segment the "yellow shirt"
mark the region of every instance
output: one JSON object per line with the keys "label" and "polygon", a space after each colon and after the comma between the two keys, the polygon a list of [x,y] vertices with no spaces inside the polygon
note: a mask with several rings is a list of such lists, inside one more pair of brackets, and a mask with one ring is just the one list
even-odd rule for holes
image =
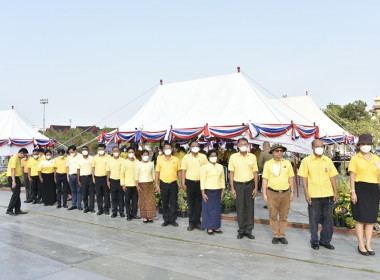
{"label": "yellow shirt", "polygon": [[86,159],[83,155],[79,163],[78,167],[80,170],[80,176],[87,176],[92,175],[92,171],[93,157],[89,155],[88,156]]}
{"label": "yellow shirt", "polygon": [[93,161],[92,165],[95,169],[94,175],[98,177],[106,176],[106,168],[107,160],[111,158],[109,155],[105,155],[101,156],[97,155],[93,157]]}
{"label": "yellow shirt", "polygon": [[244,156],[239,152],[232,155],[231,156],[229,160],[229,164],[228,167],[229,171],[235,172],[234,173],[234,181],[239,182],[246,182],[250,181],[254,178],[254,174],[253,173],[258,171],[256,156],[250,153],[248,153]]}
{"label": "yellow shirt", "polygon": [[201,190],[209,189],[213,190],[220,189],[224,189],[225,187],[225,181],[224,170],[222,165],[216,163],[215,165],[208,162],[208,163],[202,166],[200,170],[200,182]]}
{"label": "yellow shirt", "polygon": [[27,162],[28,164],[29,157],[25,160],[26,159],[21,159],[21,164],[22,170],[24,173],[28,173]]}
{"label": "yellow shirt", "polygon": [[28,170],[30,167],[31,172],[31,176],[38,176],[38,169],[39,163],[44,159],[38,158],[37,160],[32,157],[28,160],[27,166]]}
{"label": "yellow shirt", "polygon": [[262,178],[267,179],[268,181],[268,187],[269,187],[275,190],[285,190],[289,189],[289,178],[294,177],[294,173],[290,161],[283,159],[280,160],[280,162],[276,162],[273,158],[265,163],[263,171]]}
{"label": "yellow shirt", "polygon": [[121,157],[125,159],[127,159],[128,158],[127,153],[128,152],[123,152],[120,154],[120,158]]}
{"label": "yellow shirt", "polygon": [[70,156],[67,157],[66,166],[67,167],[69,168],[69,175],[77,174],[77,170],[79,169],[79,163],[81,160],[83,156],[81,154],[77,153],[74,157]]}
{"label": "yellow shirt", "polygon": [[182,160],[186,154],[186,153],[181,150],[179,152],[175,152],[174,154],[175,158],[176,156],[179,160],[181,164]]}
{"label": "yellow shirt", "polygon": [[44,159],[39,163],[38,170],[39,171],[44,174],[50,174],[54,172],[54,160],[48,160]]}
{"label": "yellow shirt", "polygon": [[56,168],[56,173],[62,174],[66,174],[66,169],[67,159],[66,157],[60,158],[61,157],[56,157],[54,160],[54,168]]}
{"label": "yellow shirt", "polygon": [[200,172],[201,166],[202,166],[208,163],[207,157],[205,155],[201,154],[198,153],[196,157],[191,153],[186,155],[185,155],[182,160],[181,168],[182,170],[186,170],[186,179],[194,181],[199,181],[200,179]]}
{"label": "yellow shirt", "polygon": [[120,177],[122,165],[124,165],[124,159],[119,157],[115,159],[116,158],[112,157],[111,158],[107,160],[106,167],[106,172],[110,172],[110,179],[116,180],[120,180]]}
{"label": "yellow shirt", "polygon": [[12,176],[11,169],[14,168],[15,170],[15,177],[20,177],[22,175],[21,171],[21,167],[20,160],[17,154],[15,154],[9,159],[7,171],[7,176],[10,177]]}
{"label": "yellow shirt", "polygon": [[378,183],[377,179],[379,175],[380,171],[380,157],[374,154],[371,154],[371,160],[369,161],[365,158],[364,157],[360,151],[359,153],[352,157],[349,164],[348,171],[355,173],[355,181],[357,182]]}
{"label": "yellow shirt", "polygon": [[124,186],[130,187],[134,187],[136,186],[135,177],[135,166],[139,160],[135,159],[132,161],[128,159],[124,161],[121,171],[121,185]]}
{"label": "yellow shirt", "polygon": [[157,161],[156,171],[161,173],[160,174],[160,180],[161,180],[166,183],[170,183],[177,180],[177,173],[180,169],[180,165],[179,160],[178,158],[174,156],[170,156],[170,158],[168,161],[165,156],[164,158],[163,156],[162,160]]}
{"label": "yellow shirt", "polygon": [[155,177],[154,163],[152,162],[137,162],[135,166],[135,180],[140,182],[141,183],[153,182]]}
{"label": "yellow shirt", "polygon": [[230,150],[226,150],[223,155],[223,161],[227,163],[228,163],[231,156],[233,154],[237,152],[235,149],[231,149],[233,150],[228,151]]}
{"label": "yellow shirt", "polygon": [[335,177],[338,173],[331,159],[323,155],[320,159],[316,158],[314,154],[312,154],[302,160],[300,168],[298,174],[299,176],[308,178],[308,191],[309,195],[313,198],[317,198],[333,196],[334,192],[330,179],[331,177]]}

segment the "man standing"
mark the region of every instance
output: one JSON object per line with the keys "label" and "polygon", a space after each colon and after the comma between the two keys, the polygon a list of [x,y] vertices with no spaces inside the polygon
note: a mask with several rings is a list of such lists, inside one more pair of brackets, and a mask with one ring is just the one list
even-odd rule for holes
{"label": "man standing", "polygon": [[93,157],[89,155],[89,148],[86,146],[82,146],[82,157],[79,163],[77,172],[77,176],[78,184],[82,191],[83,200],[84,204],[84,208],[83,213],[92,212],[90,213],[95,213],[94,204],[95,186],[92,179],[92,169]]}
{"label": "man standing", "polygon": [[[319,140],[313,140],[312,144],[313,154],[310,155],[302,160],[298,175],[303,177],[303,185],[305,194],[305,198],[308,204],[309,221],[310,227],[311,238],[310,242],[313,249],[318,250],[320,245],[328,249],[334,249],[334,246],[330,244],[333,233],[333,218],[332,214],[334,209],[334,205],[338,198],[335,177],[338,173],[331,159],[323,155],[324,151],[323,141]],[[322,230],[320,234],[320,240],[318,236],[318,225],[322,217]]]}
{"label": "man standing", "polygon": [[256,156],[248,152],[248,140],[245,138],[240,138],[237,145],[239,152],[230,156],[229,164],[231,192],[236,200],[237,217],[239,226],[237,238],[241,240],[245,234],[250,240],[255,238],[252,233],[254,226],[254,202],[258,189],[258,172]]}
{"label": "man standing", "polygon": [[[98,144],[97,155],[93,158],[92,171],[92,178],[95,185],[97,202],[98,206],[98,210],[97,215],[101,215],[103,214],[109,215],[110,203],[110,191],[107,185],[106,168],[107,160],[111,157],[105,154],[105,150],[106,146],[103,144]],[[104,207],[103,204],[103,198],[104,200]]]}
{"label": "man standing", "polygon": [[[267,161],[272,159],[272,154],[269,152],[271,151],[269,141],[268,143],[267,141],[263,143],[263,150],[260,154],[259,158],[258,159],[258,167],[259,177],[263,172],[264,165]],[[260,181],[262,182],[262,179],[260,177],[259,180],[259,191],[261,191],[261,187],[262,183],[261,184],[260,185]],[[264,206],[264,208],[267,208],[267,206]]]}
{"label": "man standing", "polygon": [[177,202],[177,198],[179,187],[177,181],[178,178],[180,183],[181,173],[179,159],[176,157],[172,156],[172,149],[170,143],[165,143],[163,147],[164,152],[164,156],[161,160],[157,161],[155,181],[155,185],[157,190],[161,195],[163,207],[163,217],[164,221],[162,224],[164,227],[170,224],[178,228],[178,223],[176,222],[177,216],[177,211],[176,206]]}
{"label": "man standing", "polygon": [[125,160],[119,157],[120,153],[119,154],[119,149],[116,145],[112,150],[112,158],[108,159],[106,164],[107,180],[107,185],[110,190],[111,194],[112,202],[112,213],[111,218],[117,217],[117,212],[119,211],[121,217],[125,217],[124,210],[124,193],[121,186],[120,182],[121,170]]}
{"label": "man standing", "polygon": [[189,211],[189,225],[187,229],[188,231],[192,231],[195,228],[202,230],[200,218],[202,209],[202,195],[200,187],[200,167],[208,162],[207,157],[203,154],[199,153],[200,149],[197,141],[192,141],[189,146],[191,152],[183,157],[181,166],[182,172],[182,185],[184,190],[187,191],[187,200]]}
{"label": "man standing", "polygon": [[122,187],[123,192],[125,192],[125,204],[126,208],[127,220],[129,221],[133,219],[141,219],[137,216],[138,196],[138,191],[136,186],[135,175],[135,166],[138,161],[135,157],[135,151],[133,147],[127,147],[127,158],[124,162],[122,167],[121,176],[121,180],[120,180]]}
{"label": "man standing", "polygon": [[293,201],[294,187],[293,181],[294,175],[291,163],[283,158],[283,154],[286,150],[286,148],[278,143],[273,145],[269,154],[273,154],[273,158],[265,163],[262,178],[263,176],[263,197],[268,206],[270,223],[273,235],[272,243],[276,245],[279,241],[283,244],[289,244],[285,236],[285,232],[287,225],[287,218],[290,206],[290,201]]}
{"label": "man standing", "polygon": [[38,171],[38,166],[42,159],[39,156],[39,149],[34,149],[32,153],[32,158],[29,159],[26,167],[28,168],[28,177],[31,184],[32,194],[33,204],[39,203],[40,205],[42,202],[42,198],[41,185],[39,180]]}
{"label": "man standing", "polygon": [[21,166],[24,180],[26,195],[26,201],[25,199],[24,203],[29,203],[33,201],[32,196],[32,190],[31,185],[29,180],[28,169],[27,164],[29,159],[28,154],[26,157],[22,158],[21,162]]}
{"label": "man standing", "polygon": [[10,215],[27,214],[27,212],[21,211],[21,201],[20,196],[21,182],[20,177],[22,176],[21,169],[20,159],[26,157],[28,153],[27,149],[23,148],[19,150],[19,152],[11,157],[8,163],[7,173],[8,181],[8,187],[10,187],[12,191],[12,195],[7,209],[6,214]]}
{"label": "man standing", "polygon": [[54,179],[56,184],[57,194],[57,208],[61,208],[62,197],[63,195],[63,207],[67,209],[67,200],[69,185],[67,178],[67,159],[65,156],[65,150],[59,148],[58,153],[58,157],[54,159]]}
{"label": "man standing", "polygon": [[73,209],[84,210],[81,206],[82,196],[82,192],[78,183],[77,176],[77,172],[79,165],[80,160],[81,162],[82,156],[83,155],[78,154],[75,145],[72,145],[68,147],[68,149],[70,155],[67,159],[66,168],[67,166],[67,179],[70,185],[72,198],[72,206],[67,210],[75,210]]}

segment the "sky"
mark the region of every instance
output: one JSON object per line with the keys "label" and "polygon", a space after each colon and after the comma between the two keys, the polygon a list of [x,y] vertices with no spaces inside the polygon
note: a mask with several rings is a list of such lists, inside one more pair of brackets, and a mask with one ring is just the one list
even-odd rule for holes
{"label": "sky", "polygon": [[[50,101],[46,106],[46,125],[69,125],[70,118],[73,125],[92,125],[118,127],[135,114],[154,92],[161,78],[166,83],[183,81],[232,73],[240,66],[242,71],[269,90],[275,97],[304,95],[307,90],[319,107],[323,108],[330,102],[343,105],[356,100],[364,100],[371,108],[374,103],[372,98],[380,95],[379,67],[380,63],[380,22],[378,18],[380,10],[380,1],[326,1],[282,0],[252,1],[121,1],[111,0],[107,1],[87,0],[44,1],[34,0],[16,1],[0,0],[0,110],[10,109],[13,104],[17,111],[29,124],[42,127],[43,111],[40,99],[46,98]],[[188,100],[178,100],[178,106],[186,106],[186,102],[192,102]],[[259,87],[266,96],[271,96]]]}

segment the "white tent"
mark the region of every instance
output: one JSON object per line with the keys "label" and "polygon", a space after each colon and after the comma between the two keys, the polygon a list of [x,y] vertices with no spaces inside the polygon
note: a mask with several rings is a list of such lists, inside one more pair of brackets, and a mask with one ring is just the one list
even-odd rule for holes
{"label": "white tent", "polygon": [[30,154],[35,145],[33,144],[45,145],[49,144],[49,139],[25,123],[17,114],[14,109],[8,110],[0,111],[0,156],[6,156],[11,155],[18,152],[21,147],[27,148]]}

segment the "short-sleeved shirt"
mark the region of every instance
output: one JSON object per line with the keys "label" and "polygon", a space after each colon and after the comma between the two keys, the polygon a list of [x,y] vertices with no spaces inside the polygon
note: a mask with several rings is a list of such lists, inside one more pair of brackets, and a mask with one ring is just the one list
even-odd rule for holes
{"label": "short-sleeved shirt", "polygon": [[27,166],[28,170],[30,167],[31,173],[30,177],[31,176],[38,176],[38,167],[40,163],[43,159],[41,158],[36,159],[32,157],[28,160]]}
{"label": "short-sleeved shirt", "polygon": [[87,176],[92,175],[92,171],[93,157],[89,155],[88,156],[86,159],[83,155],[79,162],[78,169],[80,169],[80,176]]}
{"label": "short-sleeved shirt", "polygon": [[277,163],[273,158],[265,163],[263,171],[262,178],[268,180],[268,184],[267,186],[275,190],[285,190],[289,189],[289,178],[294,177],[294,172],[291,164],[289,160],[282,159]]}
{"label": "short-sleeved shirt", "polygon": [[138,161],[140,160],[136,159],[132,160],[126,159],[123,164],[121,172],[121,185],[124,186],[130,187],[134,187],[136,186],[135,177],[135,167]]}
{"label": "short-sleeved shirt", "polygon": [[39,163],[38,170],[39,171],[44,174],[50,174],[54,172],[54,161],[53,159],[49,160],[45,159]]}
{"label": "short-sleeved shirt", "polygon": [[170,156],[170,158],[168,161],[164,156],[161,160],[157,161],[156,171],[161,173],[160,174],[160,180],[161,180],[166,183],[171,183],[177,180],[177,174],[180,169],[180,165],[179,160],[178,158],[174,156]]}
{"label": "short-sleeved shirt", "polygon": [[234,181],[239,182],[246,182],[251,181],[254,177],[254,172],[258,171],[256,156],[254,154],[248,153],[244,156],[239,152],[232,155],[231,156],[229,160],[229,164],[228,167],[229,171],[230,171],[234,172]]}
{"label": "short-sleeved shirt", "polygon": [[69,175],[76,175],[79,167],[79,163],[81,160],[83,156],[81,154],[77,153],[74,157],[70,155],[70,156],[67,157],[67,160],[66,165],[69,169]]}
{"label": "short-sleeved shirt", "polygon": [[135,166],[135,180],[140,182],[142,183],[153,182],[155,178],[154,162],[137,162]]}
{"label": "short-sleeved shirt", "polygon": [[174,154],[175,158],[176,156],[179,160],[181,164],[182,160],[186,154],[184,151],[180,150],[179,152],[175,152]]}
{"label": "short-sleeved shirt", "polygon": [[208,163],[207,157],[205,155],[198,153],[196,157],[191,153],[186,155],[185,155],[182,160],[181,167],[182,170],[186,170],[186,179],[194,181],[199,181],[200,179],[200,167]]}
{"label": "short-sleeved shirt", "polygon": [[110,179],[116,180],[120,180],[121,170],[121,169],[124,164],[124,159],[119,157],[117,158],[112,157],[107,160],[106,168],[106,172],[110,172]]}
{"label": "short-sleeved shirt", "polygon": [[308,192],[311,198],[320,198],[332,196],[334,195],[334,191],[331,183],[330,178],[335,177],[338,173],[331,159],[323,155],[319,158],[316,158],[314,154],[312,154],[302,160],[298,175],[302,177],[306,177],[308,180]]}
{"label": "short-sleeved shirt", "polygon": [[22,170],[24,173],[28,173],[27,163],[28,163],[29,158],[24,158],[21,160],[21,164]]}
{"label": "short-sleeved shirt", "polygon": [[15,154],[9,159],[7,171],[7,176],[10,177],[12,176],[11,169],[15,169],[15,177],[20,177],[22,175],[21,172],[21,165],[20,160],[17,154]]}
{"label": "short-sleeved shirt", "polygon": [[108,159],[112,158],[108,155],[105,155],[101,156],[97,155],[93,157],[93,161],[92,166],[95,170],[94,175],[98,177],[101,177],[106,176],[106,167]]}
{"label": "short-sleeved shirt", "polygon": [[217,163],[215,165],[208,162],[208,163],[202,166],[200,172],[200,182],[201,190],[210,189],[210,190],[223,189],[225,188],[225,181],[224,170],[222,165]]}
{"label": "short-sleeved shirt", "polygon": [[371,154],[371,160],[369,161],[363,156],[361,152],[351,158],[348,169],[349,172],[351,172],[355,173],[355,181],[358,182],[374,183],[378,183],[377,179],[380,173],[380,159],[377,155]]}
{"label": "short-sleeved shirt", "polygon": [[54,166],[56,169],[56,173],[62,174],[66,174],[67,172],[67,165],[66,167],[67,162],[67,158],[66,157],[60,158],[62,157],[56,157],[54,160]]}

